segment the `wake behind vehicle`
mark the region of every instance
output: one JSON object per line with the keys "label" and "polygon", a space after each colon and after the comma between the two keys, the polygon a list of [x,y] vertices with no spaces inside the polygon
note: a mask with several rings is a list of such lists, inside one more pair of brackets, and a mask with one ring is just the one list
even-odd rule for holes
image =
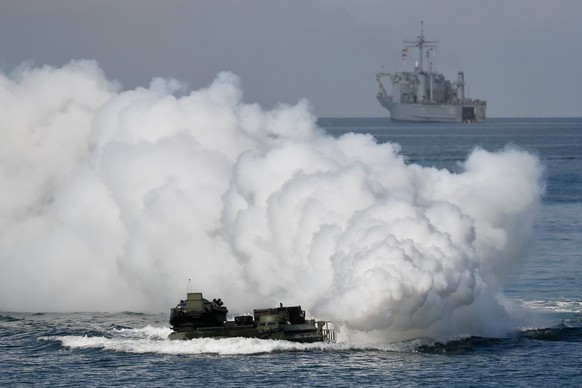
{"label": "wake behind vehicle", "polygon": [[282,306],[271,308],[255,309],[253,315],[242,315],[234,317],[231,321],[227,320],[228,310],[220,298],[211,301],[204,299],[202,293],[187,293],[187,300],[181,300],[179,304],[170,310],[170,321],[173,331],[169,336],[169,340],[188,340],[196,338],[218,338],[241,337],[291,341],[307,343],[316,342],[335,342],[335,332],[330,326],[330,322],[324,321],[307,320],[301,306]]}

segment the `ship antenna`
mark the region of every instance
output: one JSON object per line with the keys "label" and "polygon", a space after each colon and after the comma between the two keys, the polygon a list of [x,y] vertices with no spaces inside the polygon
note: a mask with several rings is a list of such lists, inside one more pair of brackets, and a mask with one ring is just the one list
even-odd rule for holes
{"label": "ship antenna", "polygon": [[418,72],[424,72],[423,62],[424,50],[426,48],[437,48],[436,44],[439,41],[429,41],[425,40],[424,31],[424,23],[425,22],[421,21],[421,32],[415,41],[404,41],[406,47],[417,47],[419,51],[418,60]]}
{"label": "ship antenna", "polygon": [[421,21],[421,32],[418,40],[419,54],[419,61],[420,65],[419,65],[421,73],[424,70],[423,65],[423,53],[424,55],[423,49],[424,41],[425,43],[424,36],[424,29],[423,24],[424,26],[424,21]]}
{"label": "ship antenna", "polygon": [[192,291],[191,284],[191,279],[188,279],[187,288],[187,294]]}

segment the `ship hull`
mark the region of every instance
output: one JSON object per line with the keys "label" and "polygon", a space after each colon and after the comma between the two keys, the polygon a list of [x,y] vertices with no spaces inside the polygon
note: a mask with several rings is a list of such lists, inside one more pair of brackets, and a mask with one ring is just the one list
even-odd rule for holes
{"label": "ship hull", "polygon": [[378,99],[382,106],[388,110],[393,121],[416,122],[436,122],[451,123],[474,122],[478,123],[484,121],[486,116],[486,105],[482,104],[461,104],[457,105],[439,104],[406,104],[394,103],[383,95],[379,95]]}

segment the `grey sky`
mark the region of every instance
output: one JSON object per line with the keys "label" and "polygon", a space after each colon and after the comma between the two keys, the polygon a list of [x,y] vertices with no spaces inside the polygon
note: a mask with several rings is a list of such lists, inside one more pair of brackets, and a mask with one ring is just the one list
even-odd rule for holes
{"label": "grey sky", "polygon": [[208,85],[219,71],[229,70],[241,77],[245,102],[257,102],[268,109],[281,102],[295,104],[299,98],[308,98],[317,116],[388,116],[375,99],[377,88],[373,74],[384,66],[384,70],[400,69],[399,55],[402,39],[414,39],[424,19],[426,37],[440,40],[436,67],[449,78],[454,78],[458,70],[464,70],[470,96],[488,100],[488,117],[559,116],[582,116],[582,52],[579,41],[582,36],[582,2],[578,0],[441,0],[380,1],[376,0],[294,0],[290,1],[262,0],[231,1],[143,0],[58,1],[0,0],[0,67],[7,73],[23,61],[60,66],[73,59],[96,59],[109,78],[118,80],[127,89],[148,84],[154,76],[171,77],[187,82],[191,89]]}

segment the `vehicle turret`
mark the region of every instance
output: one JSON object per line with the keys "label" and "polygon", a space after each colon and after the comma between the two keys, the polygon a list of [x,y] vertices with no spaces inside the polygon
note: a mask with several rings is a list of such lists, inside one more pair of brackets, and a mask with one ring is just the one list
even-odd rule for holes
{"label": "vehicle turret", "polygon": [[202,293],[188,293],[186,300],[181,300],[179,304],[170,310],[170,323],[175,330],[203,327],[210,327],[222,325],[226,320],[226,316],[228,312],[221,299],[213,299],[211,302],[203,298]]}

